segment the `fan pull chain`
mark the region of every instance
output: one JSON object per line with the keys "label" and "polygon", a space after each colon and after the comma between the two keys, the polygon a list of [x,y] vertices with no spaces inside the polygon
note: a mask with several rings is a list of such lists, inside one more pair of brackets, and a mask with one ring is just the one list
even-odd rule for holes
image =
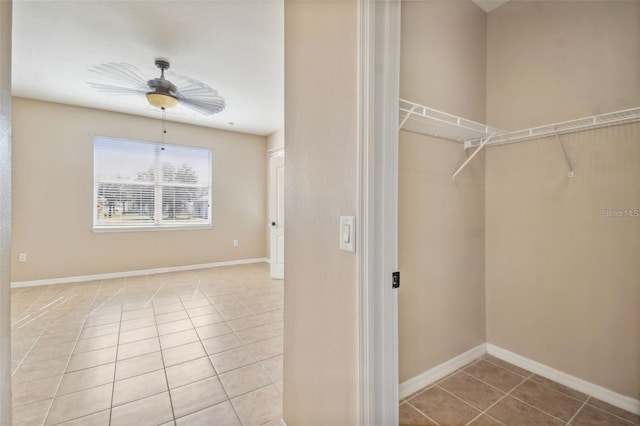
{"label": "fan pull chain", "polygon": [[166,111],[164,107],[161,107],[162,113],[162,139],[161,141],[164,145],[165,140],[166,128]]}

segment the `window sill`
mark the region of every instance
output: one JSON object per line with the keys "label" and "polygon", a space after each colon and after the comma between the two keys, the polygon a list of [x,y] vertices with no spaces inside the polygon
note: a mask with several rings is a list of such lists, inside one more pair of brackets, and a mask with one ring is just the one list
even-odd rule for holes
{"label": "window sill", "polygon": [[186,224],[184,225],[159,225],[137,226],[128,226],[124,227],[114,226],[95,226],[91,229],[93,233],[135,232],[158,231],[178,231],[203,230],[214,229],[212,224],[195,225],[193,224]]}

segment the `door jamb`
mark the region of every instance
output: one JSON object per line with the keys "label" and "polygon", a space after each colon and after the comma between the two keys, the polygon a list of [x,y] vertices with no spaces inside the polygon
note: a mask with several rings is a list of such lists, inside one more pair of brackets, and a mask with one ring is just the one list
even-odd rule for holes
{"label": "door jamb", "polygon": [[358,325],[359,347],[359,425],[398,425],[398,341],[397,292],[392,287],[392,273],[397,270],[398,115],[400,38],[400,0],[359,0],[358,5],[358,80],[358,218],[361,241],[358,259],[359,320]]}

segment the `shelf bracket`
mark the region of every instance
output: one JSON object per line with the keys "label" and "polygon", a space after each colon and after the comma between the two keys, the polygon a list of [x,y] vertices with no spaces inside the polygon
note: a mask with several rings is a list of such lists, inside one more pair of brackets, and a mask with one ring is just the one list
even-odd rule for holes
{"label": "shelf bracket", "polygon": [[477,148],[463,163],[453,174],[452,176],[452,180],[455,181],[455,178],[466,166],[484,147],[492,138],[495,135],[493,134],[491,135],[490,135],[486,138],[479,144]]}
{"label": "shelf bracket", "polygon": [[415,110],[417,105],[412,105],[411,107],[400,123],[399,128],[397,129],[402,129],[404,125],[405,125],[411,115]]}
{"label": "shelf bracket", "polygon": [[557,141],[559,145],[568,168],[568,177],[574,177],[575,175],[572,165],[568,156],[565,149],[564,145],[561,140],[558,134],[556,132],[555,136]]}

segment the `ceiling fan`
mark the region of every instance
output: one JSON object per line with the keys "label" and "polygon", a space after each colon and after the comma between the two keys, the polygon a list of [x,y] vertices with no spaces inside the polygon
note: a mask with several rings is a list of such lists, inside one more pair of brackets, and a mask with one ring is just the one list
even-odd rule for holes
{"label": "ceiling fan", "polygon": [[107,63],[98,65],[89,70],[106,80],[110,80],[113,84],[91,82],[87,83],[95,89],[104,93],[116,95],[144,95],[150,105],[163,110],[174,107],[179,104],[205,115],[211,115],[222,111],[226,105],[224,100],[215,89],[204,83],[189,77],[169,72],[172,82],[165,78],[165,71],[169,69],[170,63],[164,59],[155,59],[155,66],[161,70],[160,78],[147,79],[135,66],[125,63]]}

